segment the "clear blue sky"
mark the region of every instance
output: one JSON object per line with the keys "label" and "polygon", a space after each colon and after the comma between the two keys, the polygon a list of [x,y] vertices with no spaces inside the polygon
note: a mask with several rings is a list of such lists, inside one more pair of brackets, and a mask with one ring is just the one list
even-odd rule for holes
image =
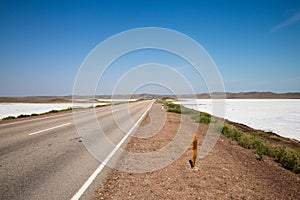
{"label": "clear blue sky", "polygon": [[[226,91],[230,92],[251,91],[300,92],[300,0],[241,1],[178,1],[174,0],[156,1],[75,1],[54,0],[48,1],[26,1],[0,0],[0,96],[58,95],[71,95],[74,80],[80,65],[91,50],[102,41],[115,34],[129,29],[141,27],[160,27],[169,28],[183,33],[193,38],[205,48],[215,62],[224,80]],[[100,93],[109,93],[110,89],[108,87],[98,91]],[[199,85],[196,92],[206,92]],[[198,82],[191,77],[191,81]],[[146,55],[151,56],[152,52]]]}

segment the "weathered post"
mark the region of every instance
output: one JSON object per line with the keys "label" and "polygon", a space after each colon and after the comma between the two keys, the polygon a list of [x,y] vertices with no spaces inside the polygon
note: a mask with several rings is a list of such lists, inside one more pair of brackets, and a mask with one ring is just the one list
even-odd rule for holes
{"label": "weathered post", "polygon": [[197,149],[198,133],[196,132],[194,133],[193,142],[192,157],[191,161],[190,159],[189,162],[191,166],[191,168],[194,168],[197,156]]}

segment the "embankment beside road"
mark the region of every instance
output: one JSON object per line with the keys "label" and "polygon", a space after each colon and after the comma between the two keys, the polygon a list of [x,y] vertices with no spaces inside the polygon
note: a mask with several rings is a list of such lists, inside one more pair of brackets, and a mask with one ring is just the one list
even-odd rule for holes
{"label": "embankment beside road", "polygon": [[260,130],[256,130],[245,125],[226,120],[223,124],[223,120],[219,118],[206,113],[200,112],[193,110],[168,102],[164,101],[160,101],[168,106],[168,111],[187,115],[191,117],[194,121],[199,123],[210,124],[215,131],[221,132],[223,136],[227,137],[230,141],[230,142],[234,141],[241,146],[247,149],[253,149],[256,154],[258,155],[260,160],[263,160],[265,156],[269,156],[282,165],[283,167],[296,173],[300,173],[300,142],[296,140],[285,138],[271,132],[265,132]]}
{"label": "embankment beside road", "polygon": [[[210,198],[223,199],[295,199],[300,196],[300,175],[295,173],[299,165],[297,156],[299,152],[299,143],[291,140],[286,140],[274,135],[253,130],[241,125],[229,123],[227,120],[224,127],[215,126],[216,129],[221,128],[223,133],[212,150],[205,158],[196,160],[196,168],[191,169],[188,161],[191,157],[192,143],[192,139],[189,149],[171,164],[166,167],[156,171],[141,174],[123,172],[115,170],[111,170],[106,180],[96,192],[95,199],[195,199],[206,199]],[[164,126],[158,133],[151,137],[145,138],[133,137],[125,148],[128,151],[139,153],[151,152],[159,150],[168,144],[175,136],[179,127],[181,117],[185,117],[184,131],[189,132],[192,128],[196,127],[199,134],[199,147],[203,142],[208,128],[208,124],[211,120],[217,121],[215,118],[203,113],[198,114],[193,111],[183,109],[167,102],[161,102],[159,104],[155,104],[151,110],[153,117],[157,113],[162,103],[166,104],[165,110],[171,111],[166,113],[167,117]],[[149,116],[146,117],[135,135],[146,135],[142,126],[157,126]],[[274,158],[267,154],[278,147],[280,157]],[[279,159],[283,162],[290,163],[290,166],[283,166]],[[119,161],[122,162],[122,155]],[[290,156],[295,159],[288,159]],[[264,144],[268,144],[271,148]]]}

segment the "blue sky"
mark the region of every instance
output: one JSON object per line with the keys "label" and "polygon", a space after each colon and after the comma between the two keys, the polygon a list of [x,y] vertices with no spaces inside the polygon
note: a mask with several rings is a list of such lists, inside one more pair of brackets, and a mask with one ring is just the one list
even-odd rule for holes
{"label": "blue sky", "polygon": [[[0,96],[60,95],[67,95],[72,94],[73,84],[79,67],[91,50],[104,40],[115,34],[130,29],[142,27],[162,27],[171,29],[184,33],[195,40],[204,47],[216,64],[222,76],[226,91],[231,92],[262,91],[285,92],[300,92],[300,1],[275,1],[178,1],[82,1],[6,1],[0,0]],[[180,71],[185,65],[183,61],[175,58],[170,63],[166,62],[173,56],[163,53],[145,51],[120,61],[103,80],[97,94],[110,93],[114,80],[128,69],[136,64],[153,61],[169,64]],[[182,71],[195,87],[196,92],[208,92],[191,73]],[[154,88],[140,92],[155,92]]]}

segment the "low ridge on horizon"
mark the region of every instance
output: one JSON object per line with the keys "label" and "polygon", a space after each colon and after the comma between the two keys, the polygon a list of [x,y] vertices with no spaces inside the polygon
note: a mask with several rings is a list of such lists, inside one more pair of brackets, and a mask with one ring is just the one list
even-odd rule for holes
{"label": "low ridge on horizon", "polygon": [[[92,98],[103,99],[111,99],[112,97],[115,99],[143,99],[166,98],[171,98],[175,99],[179,97],[180,98],[194,98],[195,96],[199,99],[205,99],[216,98],[223,98],[225,94],[226,99],[300,99],[300,92],[275,93],[273,92],[261,92],[254,91],[250,92],[240,92],[236,93],[232,92],[226,92],[224,93],[220,92],[208,93],[194,94],[196,95],[190,94],[171,95],[169,94],[154,94],[148,93],[134,94],[130,95],[130,94],[106,95],[84,96],[75,95],[79,98],[89,98],[94,99]],[[71,101],[74,96],[70,95],[64,96],[34,96],[12,97],[0,97],[0,103],[18,102],[22,102],[51,103],[66,103]]]}

